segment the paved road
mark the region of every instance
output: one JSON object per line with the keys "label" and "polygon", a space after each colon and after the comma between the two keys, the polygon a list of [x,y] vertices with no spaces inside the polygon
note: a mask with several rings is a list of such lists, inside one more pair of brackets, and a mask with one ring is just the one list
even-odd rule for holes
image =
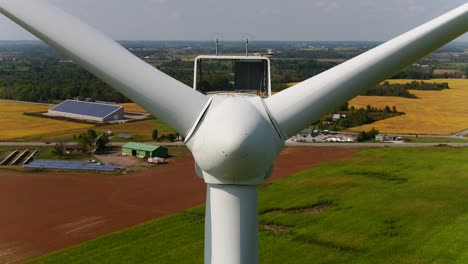
{"label": "paved road", "polygon": [[[0,146],[4,146],[13,147],[18,146],[16,147],[33,146],[40,147],[53,146],[59,142],[6,142],[0,142]],[[159,143],[154,142],[150,142],[150,144],[156,144],[160,146],[182,146],[186,145],[182,142],[174,142],[170,143],[164,142],[157,142]],[[111,146],[122,146],[126,144],[126,142],[114,142],[109,144]],[[67,145],[75,145],[78,143],[74,142],[63,142]]]}
{"label": "paved road", "polygon": [[462,138],[466,139],[468,138],[464,137],[467,133],[468,135],[468,130],[463,130],[465,131],[462,131],[451,136],[452,137],[458,138]]}
{"label": "paved road", "polygon": [[352,147],[357,148],[380,147],[425,147],[438,146],[445,145],[455,147],[468,147],[468,143],[362,143],[358,142],[354,143],[302,143],[287,141],[285,146],[292,147],[308,147],[312,146],[321,147]]}
{"label": "paved road", "polygon": [[[468,128],[467,130],[461,131],[457,133],[449,135],[417,135],[419,137],[426,138],[459,138],[468,140],[468,138],[464,137],[464,135],[468,134]],[[415,137],[416,135],[402,134],[386,134],[384,135],[393,136],[400,136],[405,138],[406,137]]]}
{"label": "paved road", "polygon": [[[358,148],[373,147],[426,147],[444,145],[456,147],[468,147],[468,143],[358,143],[360,142],[352,143],[300,143],[289,140],[285,142],[287,147],[308,147],[312,146],[321,147],[354,147]],[[58,142],[52,142],[48,143],[42,142],[0,142],[0,146],[14,147],[18,147],[33,146],[38,147],[53,146]],[[164,146],[168,147],[175,146],[182,146],[186,145],[183,142],[163,143],[150,142],[150,144],[156,144],[160,146]],[[110,144],[110,146],[120,147],[127,143],[123,142],[115,142]],[[66,142],[67,145],[75,145],[75,142]]]}

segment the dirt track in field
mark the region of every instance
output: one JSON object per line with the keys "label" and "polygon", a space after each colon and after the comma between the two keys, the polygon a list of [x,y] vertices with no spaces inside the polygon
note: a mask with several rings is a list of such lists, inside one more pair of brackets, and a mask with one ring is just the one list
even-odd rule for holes
{"label": "dirt track in field", "polygon": [[[142,223],[151,219],[171,214],[204,203],[205,197],[205,183],[195,175],[193,157],[187,152],[183,152],[168,164],[127,175],[118,176],[70,172],[45,172],[37,173],[0,170],[0,263],[17,263],[25,259],[70,246],[127,227]],[[325,162],[347,157],[353,154],[354,150],[342,148],[285,148],[276,161],[272,179],[282,178]]]}

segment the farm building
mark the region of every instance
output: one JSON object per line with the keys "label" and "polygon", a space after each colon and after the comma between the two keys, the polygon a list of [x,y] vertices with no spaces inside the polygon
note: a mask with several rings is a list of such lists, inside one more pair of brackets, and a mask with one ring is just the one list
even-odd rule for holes
{"label": "farm building", "polygon": [[124,110],[123,106],[105,104],[72,100],[67,100],[52,108],[48,111],[48,115],[64,117],[76,119],[103,122],[109,121],[124,120]]}
{"label": "farm building", "polygon": [[341,115],[339,114],[334,114],[332,118],[333,121],[336,122],[340,120],[341,119]]}
{"label": "farm building", "polygon": [[342,114],[334,114],[332,118],[333,122],[338,122],[340,119],[345,118],[346,118],[346,115]]}
{"label": "farm building", "polygon": [[152,145],[139,143],[129,142],[122,147],[122,155],[131,156],[136,156],[142,158],[151,158],[158,157],[163,158],[167,157],[168,153],[168,149],[163,147],[159,146]]}

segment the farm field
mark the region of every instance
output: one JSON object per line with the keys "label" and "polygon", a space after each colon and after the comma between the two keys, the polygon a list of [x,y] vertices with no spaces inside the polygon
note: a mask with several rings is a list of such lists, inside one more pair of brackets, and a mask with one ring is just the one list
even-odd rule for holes
{"label": "farm field", "polygon": [[[429,148],[389,148],[363,149],[353,156],[342,160],[324,164],[281,180],[274,181],[259,188],[260,238],[260,263],[441,263],[460,264],[468,262],[468,237],[466,233],[468,226],[468,191],[465,186],[468,179],[468,148],[433,147]],[[30,263],[203,263],[204,206],[199,206],[171,216],[155,220],[124,230],[33,260]]]}
{"label": "farm field", "polygon": [[45,135],[51,133],[58,133],[69,130],[76,129],[84,129],[92,127],[92,125],[41,118],[34,117],[23,115],[24,112],[35,112],[46,111],[51,107],[47,105],[7,101],[0,100],[0,113],[2,113],[0,120],[0,141],[16,140],[16,139],[25,137]]}
{"label": "farm field", "polygon": [[[427,134],[444,135],[453,134],[463,130],[468,129],[468,106],[467,102],[468,94],[468,79],[432,79],[425,82],[445,82],[449,83],[450,89],[439,91],[420,91],[416,90],[412,91],[419,99],[413,99],[398,97],[360,96],[350,101],[349,105],[359,108],[371,105],[375,107],[382,108],[389,104],[390,107],[396,106],[398,110],[407,113],[404,115],[383,120],[370,124],[349,129],[352,131],[366,131],[374,127],[382,133],[403,134]],[[412,80],[389,80],[390,83],[406,83]]]}
{"label": "farm field", "polygon": [[[4,208],[0,213],[0,263],[15,263],[28,258],[45,254],[55,250],[61,249],[128,227],[143,223],[152,219],[173,214],[203,203],[205,198],[205,183],[195,175],[194,161],[189,151],[184,147],[171,147],[169,152],[172,156],[164,166],[154,166],[149,169],[126,174],[53,171],[45,171],[37,172],[21,170],[5,169],[0,170],[0,208]],[[353,149],[339,148],[315,148],[287,148],[282,151],[275,164],[272,179],[279,179],[315,166],[321,163],[349,157],[355,153]],[[88,259],[82,263],[89,263]],[[294,160],[294,165],[289,161]]]}
{"label": "farm field", "polygon": [[121,133],[128,133],[133,135],[134,139],[141,141],[152,141],[151,134],[153,129],[157,129],[161,137],[162,134],[177,133],[173,129],[158,119],[152,119],[154,120],[149,120],[130,123],[122,124],[118,124],[108,125],[95,128],[98,130],[103,132],[109,130],[113,131],[114,134]]}
{"label": "farm field", "polygon": [[[116,134],[123,133],[132,134],[133,140],[142,141],[152,141],[151,135],[152,129],[157,129],[160,135],[176,132],[174,130],[158,119],[149,120],[120,124],[96,125],[50,119],[23,115],[24,112],[37,112],[46,111],[52,106],[33,103],[0,100],[0,113],[2,113],[2,117],[0,117],[0,141],[22,141],[26,142],[41,141],[69,141],[73,140],[73,136],[85,132],[89,129],[94,129],[99,133],[105,132],[110,130]],[[129,111],[140,112],[145,110],[131,102],[125,109],[129,108]],[[118,139],[113,140],[118,142]]]}
{"label": "farm field", "polygon": [[147,113],[147,111],[137,104],[135,103],[121,103],[117,105],[124,106],[125,112],[132,112],[143,113]]}
{"label": "farm field", "polygon": [[[116,135],[120,133],[124,133],[132,135],[132,140],[137,141],[152,141],[151,132],[152,134],[153,129],[157,129],[160,136],[164,134],[175,133],[175,131],[157,118],[152,120],[147,120],[128,123],[120,124],[111,124],[94,126],[92,125],[85,128],[73,129],[65,131],[51,132],[47,134],[37,134],[17,139],[20,141],[30,142],[39,141],[49,141],[53,142],[64,141],[73,141],[73,136],[85,132],[92,127],[98,134],[103,132],[112,131]],[[119,141],[119,139],[115,137],[112,141]]]}
{"label": "farm field", "polygon": [[[53,142],[64,141],[72,141],[74,136],[85,132],[91,128],[95,130],[99,134],[104,132],[111,131],[116,135],[122,133],[133,135],[132,136],[131,140],[138,141],[152,141],[151,135],[152,129],[157,129],[160,136],[164,134],[175,133],[174,129],[168,126],[159,119],[155,119],[151,120],[147,120],[128,123],[120,124],[112,124],[95,126],[91,125],[90,127],[78,129],[74,129],[63,131],[56,133],[33,135],[17,139],[17,141],[33,142],[36,141],[49,141]],[[112,141],[116,142],[121,141],[119,138],[115,137]],[[125,141],[129,141],[126,138]]]}
{"label": "farm field", "polygon": [[[160,136],[164,134],[175,133],[174,129],[173,129],[158,119],[151,120],[147,120],[128,123],[120,124],[114,124],[91,126],[84,128],[67,130],[54,133],[33,135],[18,139],[17,141],[33,142],[36,141],[49,141],[53,142],[64,141],[69,141],[73,140],[73,136],[86,132],[90,128],[94,129],[98,134],[111,131],[116,135],[123,133],[132,135],[131,140],[138,141],[152,141],[151,135],[152,129],[157,129]],[[111,140],[117,142],[122,140],[116,137]],[[128,139],[123,140],[128,142]]]}
{"label": "farm field", "polygon": [[417,137],[413,136],[404,136],[404,141],[408,143],[468,143],[468,139],[462,138],[441,137],[425,137],[421,136]]}
{"label": "farm field", "polygon": [[461,74],[462,76],[463,72],[462,71],[455,69],[436,69],[432,72],[435,74],[442,74],[446,73],[451,74]]}

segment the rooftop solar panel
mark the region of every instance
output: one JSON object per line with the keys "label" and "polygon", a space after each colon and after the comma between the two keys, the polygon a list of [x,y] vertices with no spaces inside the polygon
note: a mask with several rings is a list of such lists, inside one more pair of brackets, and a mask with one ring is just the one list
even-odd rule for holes
{"label": "rooftop solar panel", "polygon": [[101,118],[103,118],[121,108],[121,106],[102,104],[80,101],[71,100],[67,100],[49,110],[53,111],[62,112],[75,114],[80,115],[91,116]]}

